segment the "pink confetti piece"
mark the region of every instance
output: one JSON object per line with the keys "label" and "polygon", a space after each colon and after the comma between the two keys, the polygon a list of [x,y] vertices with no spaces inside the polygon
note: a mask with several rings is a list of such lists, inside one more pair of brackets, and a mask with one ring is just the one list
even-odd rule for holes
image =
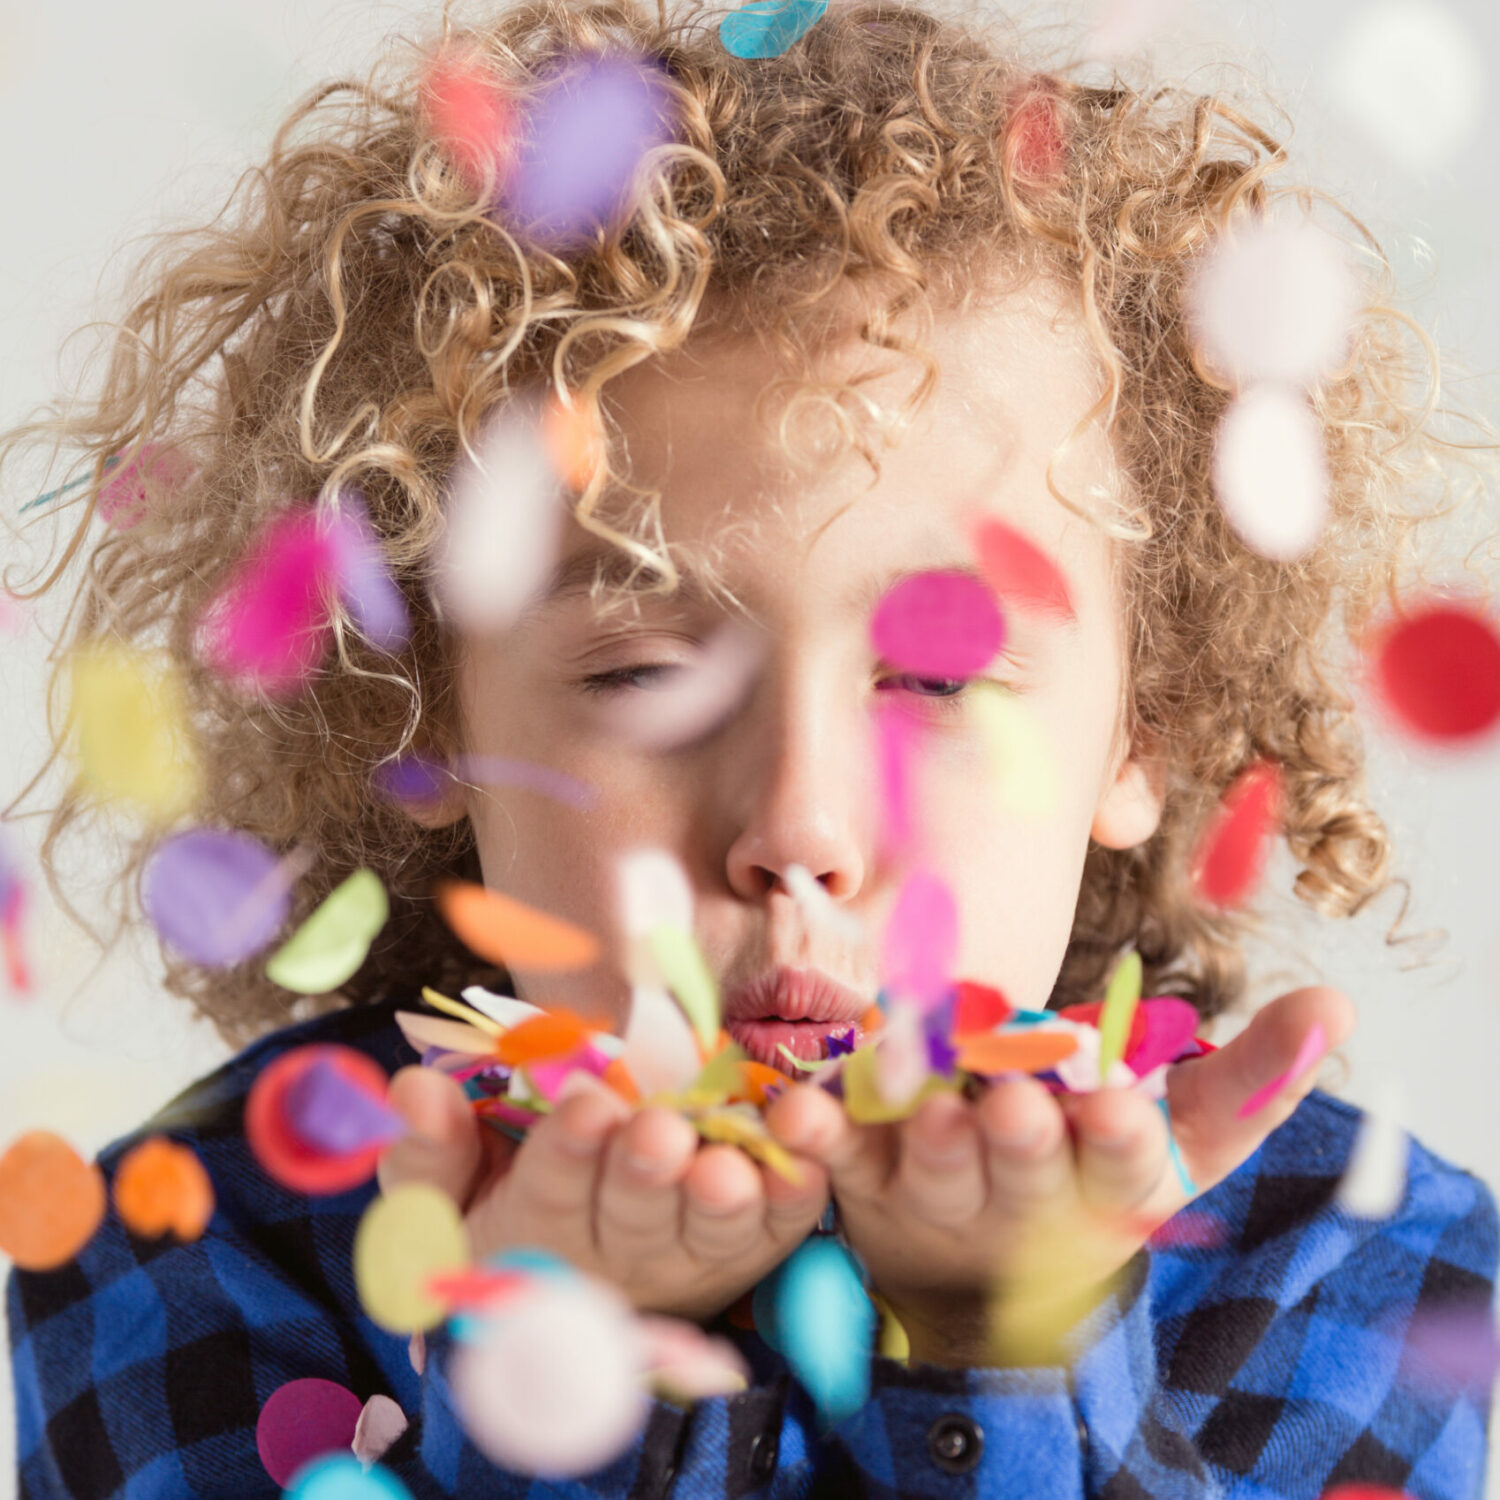
{"label": "pink confetti piece", "polygon": [[130,529],[143,518],[152,492],[169,490],[190,478],[195,469],[181,452],[168,443],[145,443],[133,458],[112,470],[110,480],[99,490],[98,515],[116,530]]}
{"label": "pink confetti piece", "polygon": [[876,753],[881,791],[881,823],[882,851],[888,858],[910,851],[914,844],[913,785],[921,743],[921,723],[899,704],[884,702],[876,708]]}
{"label": "pink confetti piece", "polygon": [[1291,1066],[1283,1073],[1252,1094],[1237,1110],[1236,1119],[1247,1119],[1262,1110],[1321,1057],[1326,1049],[1326,1036],[1320,1023],[1314,1023],[1305,1037]]}
{"label": "pink confetti piece", "polygon": [[352,1391],[325,1379],[310,1377],[287,1382],[278,1388],[261,1408],[256,1426],[256,1443],[260,1459],[273,1482],[285,1489],[294,1474],[311,1460],[328,1453],[350,1448],[362,1411],[362,1403]]}
{"label": "pink confetti piece", "polygon": [[294,693],[321,662],[330,634],[326,595],[335,584],[336,568],[333,550],[324,529],[311,511],[295,510],[276,517],[264,527],[229,580],[209,603],[200,625],[200,653],[207,664],[227,677],[249,679],[273,697]]}
{"label": "pink confetti piece", "polygon": [[924,1011],[944,999],[956,959],[958,940],[958,911],[951,889],[939,876],[917,869],[906,876],[884,934],[882,957],[882,988],[892,994],[915,1000]]}
{"label": "pink confetti piece", "polygon": [[512,138],[514,126],[512,107],[478,52],[454,47],[433,60],[422,82],[421,101],[430,131],[475,192],[485,192],[502,180],[514,144]]}
{"label": "pink confetti piece", "polygon": [[930,1075],[930,1058],[920,1010],[910,1000],[895,1000],[888,1010],[876,1050],[874,1071],[876,1086],[884,1103],[896,1108],[903,1108],[915,1099]]}
{"label": "pink confetti piece", "polygon": [[580,1071],[602,1078],[610,1059],[596,1048],[588,1045],[568,1057],[554,1060],[535,1062],[526,1065],[526,1072],[536,1092],[549,1103],[555,1103],[565,1082],[576,1073]]}
{"label": "pink confetti piece", "polygon": [[995,518],[987,518],[975,528],[973,540],[979,566],[988,584],[1005,607],[1035,610],[1070,619],[1075,612],[1065,575],[1050,556],[1020,531]]}
{"label": "pink confetti piece", "polygon": [[1187,1001],[1177,997],[1159,996],[1143,1000],[1136,1013],[1143,1018],[1143,1035],[1137,1046],[1126,1054],[1125,1062],[1138,1077],[1143,1077],[1158,1067],[1174,1062],[1193,1040],[1199,1023],[1198,1011]]}
{"label": "pink confetti piece", "polygon": [[944,677],[966,677],[980,671],[1000,651],[1005,635],[1003,619],[992,594],[981,580],[964,573],[935,570],[910,575],[888,591],[877,606],[871,620],[871,638],[875,647],[890,664],[904,671]]}
{"label": "pink confetti piece", "polygon": [[1281,820],[1284,794],[1280,768],[1273,762],[1258,760],[1240,774],[1226,791],[1204,835],[1202,846],[1192,865],[1194,884],[1202,900],[1220,907],[1240,906],[1253,895],[1263,875],[1271,839]]}
{"label": "pink confetti piece", "polygon": [[408,1427],[408,1420],[398,1404],[391,1397],[377,1393],[367,1401],[360,1413],[351,1442],[352,1452],[366,1470],[384,1455]]}

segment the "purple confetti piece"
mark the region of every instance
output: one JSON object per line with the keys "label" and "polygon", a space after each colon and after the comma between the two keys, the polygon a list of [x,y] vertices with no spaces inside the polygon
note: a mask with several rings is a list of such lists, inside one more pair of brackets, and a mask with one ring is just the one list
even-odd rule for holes
{"label": "purple confetti piece", "polygon": [[364,1148],[396,1139],[407,1131],[404,1119],[345,1078],[328,1058],[314,1064],[287,1089],[284,1105],[286,1124],[308,1147],[332,1155],[346,1155]]}
{"label": "purple confetti piece", "polygon": [[405,600],[389,572],[380,539],[371,523],[363,497],[353,491],[341,491],[339,509],[327,524],[337,590],[361,632],[376,646],[391,651],[404,645],[410,637],[411,623]]}
{"label": "purple confetti piece", "polygon": [[246,832],[199,828],[168,836],[155,847],[142,874],[142,901],[147,916],[163,939],[180,954],[208,968],[230,967],[255,955],[271,944],[286,919],[299,861],[279,861],[271,850]]}
{"label": "purple confetti piece", "polygon": [[442,795],[452,777],[442,761],[413,752],[377,766],[371,777],[372,786],[379,792],[397,803],[418,803],[435,801]]}
{"label": "purple confetti piece", "polygon": [[599,793],[588,783],[544,765],[517,759],[489,755],[466,754],[458,756],[456,764],[457,774],[480,785],[515,785],[582,810],[596,806]]}
{"label": "purple confetti piece", "polygon": [[826,1058],[853,1054],[857,1032],[853,1027],[843,1032],[829,1034],[826,1039]]}
{"label": "purple confetti piece", "polygon": [[1491,1386],[1500,1370],[1500,1346],[1491,1316],[1485,1308],[1441,1308],[1413,1314],[1408,1334],[1408,1345],[1414,1355],[1433,1372],[1458,1385],[1479,1388]]}
{"label": "purple confetti piece", "polygon": [[572,60],[543,84],[527,109],[521,128],[516,158],[503,194],[504,205],[537,240],[557,245],[587,237],[622,210],[641,158],[649,151],[672,137],[669,101],[663,77],[653,66],[626,56],[618,55]]}

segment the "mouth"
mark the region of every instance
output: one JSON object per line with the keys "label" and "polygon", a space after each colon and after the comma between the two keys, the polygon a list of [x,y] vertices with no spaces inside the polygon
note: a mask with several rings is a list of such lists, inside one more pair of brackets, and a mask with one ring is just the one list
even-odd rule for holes
{"label": "mouth", "polygon": [[804,1061],[819,1061],[828,1054],[829,1038],[855,1033],[850,1039],[856,1046],[862,1037],[858,1023],[873,1002],[818,970],[777,966],[745,985],[735,987],[726,994],[723,1007],[723,1026],[752,1059],[791,1074],[795,1071],[779,1048]]}

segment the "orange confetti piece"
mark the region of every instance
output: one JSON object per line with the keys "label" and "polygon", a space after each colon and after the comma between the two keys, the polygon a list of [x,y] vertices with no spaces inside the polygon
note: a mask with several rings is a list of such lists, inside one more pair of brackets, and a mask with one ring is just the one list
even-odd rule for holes
{"label": "orange confetti piece", "polygon": [[640,1089],[622,1057],[617,1057],[610,1060],[604,1068],[601,1080],[630,1104],[639,1103],[641,1098]]}
{"label": "orange confetti piece", "polygon": [[454,933],[476,954],[502,965],[514,964],[543,971],[580,969],[593,962],[599,953],[599,940],[587,930],[478,884],[447,879],[437,883],[434,894],[442,916]]}
{"label": "orange confetti piece", "polygon": [[604,445],[595,421],[584,411],[564,404],[554,392],[550,393],[542,411],[541,436],[549,459],[561,479],[577,493],[585,490],[604,461]]}
{"label": "orange confetti piece", "polygon": [[50,1131],[34,1130],[20,1136],[0,1158],[0,1248],[21,1270],[52,1271],[71,1259],[95,1233],[107,1207],[104,1179],[96,1164],[86,1163],[64,1139]]}
{"label": "orange confetti piece", "polygon": [[984,1074],[1018,1071],[1031,1073],[1043,1071],[1074,1053],[1078,1046],[1077,1037],[1067,1033],[1029,1028],[958,1039],[957,1066],[967,1071]]}
{"label": "orange confetti piece", "polygon": [[568,1011],[556,1010],[528,1017],[496,1039],[494,1046],[495,1055],[499,1061],[512,1067],[546,1059],[565,1057],[583,1047],[594,1029],[580,1017]]}
{"label": "orange confetti piece", "polygon": [[129,1152],[123,1159],[112,1183],[114,1207],[127,1228],[142,1238],[157,1238],[170,1231],[182,1242],[200,1239],[214,1211],[215,1197],[211,1182],[195,1152],[162,1136],[153,1136]]}
{"label": "orange confetti piece", "polygon": [[878,1003],[870,1006],[861,1016],[858,1023],[858,1027],[861,1033],[872,1033],[880,1030],[884,1024],[884,1013]]}
{"label": "orange confetti piece", "polygon": [[767,1089],[771,1087],[783,1087],[787,1081],[786,1077],[779,1069],[754,1061],[746,1061],[739,1064],[741,1077],[741,1094],[759,1107],[767,1102]]}

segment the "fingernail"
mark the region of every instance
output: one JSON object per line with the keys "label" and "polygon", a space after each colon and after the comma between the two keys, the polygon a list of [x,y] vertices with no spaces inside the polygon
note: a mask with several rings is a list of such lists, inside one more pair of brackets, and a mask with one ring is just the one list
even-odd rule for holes
{"label": "fingernail", "polygon": [[1135,1136],[1128,1134],[1109,1134],[1089,1137],[1090,1145],[1102,1152],[1110,1155],[1123,1156],[1133,1151],[1137,1144]]}
{"label": "fingernail", "polygon": [[1045,1126],[1036,1124],[1015,1130],[996,1132],[995,1139],[1003,1148],[1014,1151],[1028,1150],[1039,1144],[1045,1133]]}

